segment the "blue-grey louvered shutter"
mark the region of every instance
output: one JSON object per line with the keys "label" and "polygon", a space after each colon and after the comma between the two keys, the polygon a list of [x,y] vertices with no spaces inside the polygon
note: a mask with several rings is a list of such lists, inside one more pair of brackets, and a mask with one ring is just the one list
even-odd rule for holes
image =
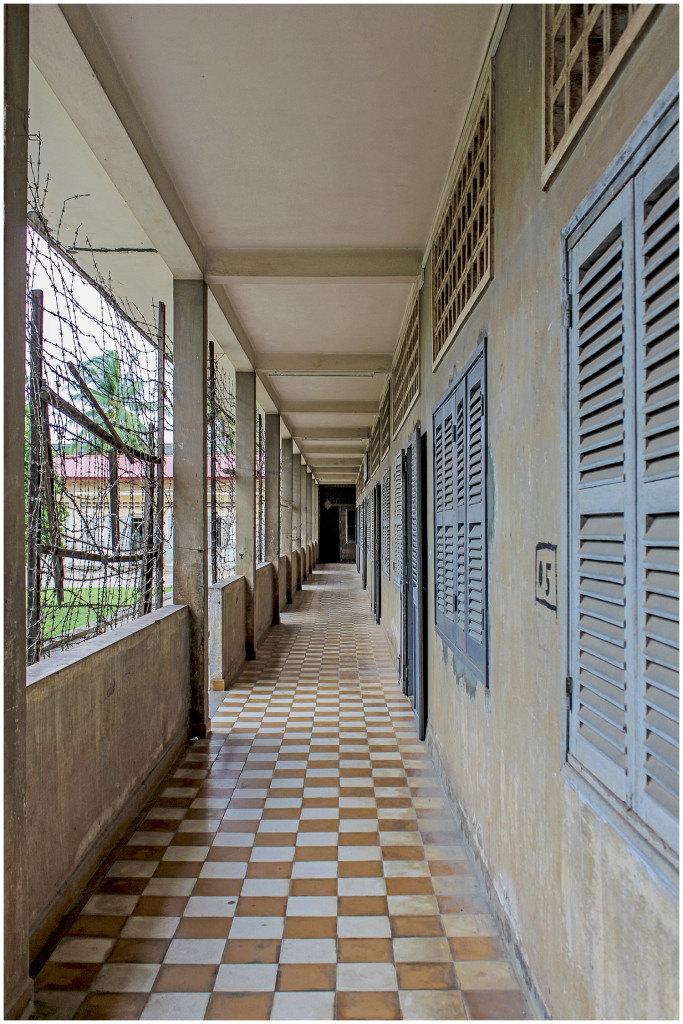
{"label": "blue-grey louvered shutter", "polygon": [[486,674],[487,589],[486,528],[486,415],[484,358],[483,352],[466,376],[466,539],[466,651],[468,657],[481,671],[485,680]]}
{"label": "blue-grey louvered shutter", "polygon": [[382,552],[381,556],[382,568],[382,572],[386,577],[390,577],[390,502],[391,474],[388,468],[384,474],[382,479],[381,494],[381,507],[382,527],[381,540]]}
{"label": "blue-grey louvered shutter", "polygon": [[454,479],[455,572],[455,640],[459,649],[466,653],[467,594],[466,535],[466,512],[467,508],[466,465],[466,380],[462,380],[455,391],[454,400],[455,427]]}
{"label": "blue-grey louvered shutter", "polygon": [[636,811],[671,846],[678,850],[679,778],[679,266],[679,141],[675,128],[657,148],[635,178],[636,361],[637,423],[637,603],[638,617],[637,716]]}
{"label": "blue-grey louvered shutter", "polygon": [[402,450],[395,455],[394,472],[394,550],[393,573],[394,584],[399,590],[402,586],[403,566],[403,498],[402,475],[402,461],[403,455]]}
{"label": "blue-grey louvered shutter", "polygon": [[623,189],[571,249],[569,266],[572,301],[572,325],[570,331],[570,524],[571,536],[569,608],[571,669],[573,693],[570,721],[570,753],[618,796],[630,802],[633,778],[628,772],[629,746],[634,718],[632,694],[634,678],[635,522],[633,324],[634,320],[632,190],[631,183]]}
{"label": "blue-grey louvered shutter", "polygon": [[434,413],[433,420],[434,500],[435,560],[435,611],[437,628],[443,631],[444,605],[444,484],[443,461],[443,431],[444,409],[442,403]]}
{"label": "blue-grey louvered shutter", "polygon": [[454,396],[452,392],[440,405],[434,414],[434,470],[435,548],[436,552],[435,569],[436,624],[441,635],[452,643],[455,641],[455,540],[454,421]]}

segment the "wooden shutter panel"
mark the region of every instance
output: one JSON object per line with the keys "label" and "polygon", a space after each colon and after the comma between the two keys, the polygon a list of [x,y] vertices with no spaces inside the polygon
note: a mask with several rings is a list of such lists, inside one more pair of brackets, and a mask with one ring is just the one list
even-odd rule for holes
{"label": "wooden shutter panel", "polygon": [[419,429],[415,429],[410,447],[411,469],[411,491],[410,495],[411,509],[411,559],[410,570],[411,586],[414,591],[421,587],[420,558],[420,530],[419,526],[420,498],[418,485],[419,471],[419,461],[420,455],[419,450],[420,440]]}
{"label": "wooden shutter panel", "polygon": [[487,576],[486,543],[486,439],[484,360],[482,353],[466,376],[466,529],[465,537],[466,555],[466,652],[471,661],[481,669],[484,676],[486,669],[486,646]]}
{"label": "wooden shutter panel", "polygon": [[467,584],[466,579],[466,468],[466,417],[465,413],[466,399],[466,383],[464,379],[457,387],[455,395],[455,456],[454,465],[455,487],[454,499],[455,507],[454,521],[455,525],[455,627],[456,643],[461,650],[466,651]]}
{"label": "wooden shutter panel", "polygon": [[448,623],[449,633],[453,635],[455,620],[455,536],[454,493],[455,488],[454,455],[454,398],[452,394],[444,409],[443,432],[444,509],[443,516],[444,538],[444,614]]}
{"label": "wooden shutter panel", "polygon": [[570,332],[571,444],[571,532],[572,540],[569,605],[571,670],[574,683],[570,730],[570,751],[621,799],[629,800],[628,737],[632,705],[634,659],[627,656],[634,649],[635,539],[633,337],[632,185],[624,188],[575,245],[570,254],[570,282],[574,318]]}
{"label": "wooden shutter panel", "polygon": [[395,586],[400,589],[402,585],[403,563],[403,518],[402,469],[402,450],[395,456],[394,471],[394,554],[393,573]]}
{"label": "wooden shutter panel", "polygon": [[433,446],[434,468],[434,502],[435,524],[435,594],[436,622],[437,626],[442,626],[441,620],[445,614],[444,601],[444,486],[443,459],[443,425],[444,415],[443,406],[439,406],[434,415],[434,431]]}
{"label": "wooden shutter panel", "polygon": [[661,143],[635,178],[636,360],[637,416],[637,602],[638,616],[637,719],[636,810],[674,849],[678,850],[679,780],[679,509],[679,341],[679,240],[678,132],[677,128]]}
{"label": "wooden shutter panel", "polygon": [[451,642],[455,641],[455,605],[456,601],[455,586],[456,573],[455,554],[455,522],[454,405],[454,394],[450,394],[434,412],[434,439],[435,539],[435,590],[436,622],[440,635]]}
{"label": "wooden shutter panel", "polygon": [[391,477],[390,470],[387,469],[382,479],[381,500],[382,524],[381,544],[382,546],[381,556],[382,562],[382,571],[385,576],[390,577],[390,497]]}

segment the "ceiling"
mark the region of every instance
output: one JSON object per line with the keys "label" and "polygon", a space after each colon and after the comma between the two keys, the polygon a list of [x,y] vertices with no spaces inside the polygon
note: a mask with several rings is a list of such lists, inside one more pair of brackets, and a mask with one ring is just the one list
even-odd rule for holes
{"label": "ceiling", "polygon": [[140,5],[106,4],[31,7],[32,58],[173,275],[205,277],[211,290],[210,328],[237,369],[256,369],[263,408],[277,409],[316,478],[322,482],[354,481],[383,387],[460,131],[500,5]]}

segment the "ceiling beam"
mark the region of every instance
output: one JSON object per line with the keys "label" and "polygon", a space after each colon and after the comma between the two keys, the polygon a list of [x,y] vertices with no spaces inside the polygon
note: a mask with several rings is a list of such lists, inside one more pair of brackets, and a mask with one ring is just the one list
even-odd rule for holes
{"label": "ceiling beam", "polygon": [[313,426],[300,428],[292,432],[292,435],[297,442],[304,442],[308,440],[325,440],[329,439],[336,440],[355,438],[368,439],[372,428],[368,426],[357,425],[355,426],[333,427],[319,427]]}
{"label": "ceiling beam", "polygon": [[207,249],[205,256],[205,274],[208,279],[227,279],[237,277],[269,278],[273,277],[296,278],[380,278],[394,282],[413,282],[421,272],[422,250],[409,248],[302,248],[298,249]]}
{"label": "ceiling beam", "polygon": [[303,446],[306,452],[314,457],[320,454],[358,455],[359,459],[364,454],[366,445],[361,439],[344,444],[338,443],[331,444],[317,441],[311,442],[305,442]]}
{"label": "ceiling beam", "polygon": [[257,371],[273,375],[283,374],[294,375],[300,373],[305,376],[337,372],[345,374],[384,374],[390,372],[392,360],[392,353],[366,353],[355,355],[336,355],[320,353],[280,354],[274,355],[257,355]]}
{"label": "ceiling beam", "polygon": [[338,414],[353,414],[376,415],[378,411],[378,403],[371,401],[335,401],[327,400],[301,401],[292,400],[283,402],[280,406],[281,413],[288,414],[307,414],[316,413],[333,415]]}

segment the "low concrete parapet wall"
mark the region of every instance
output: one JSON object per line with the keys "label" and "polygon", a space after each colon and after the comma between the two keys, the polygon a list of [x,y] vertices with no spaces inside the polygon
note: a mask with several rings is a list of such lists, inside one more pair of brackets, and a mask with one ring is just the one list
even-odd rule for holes
{"label": "low concrete parapet wall", "polygon": [[243,575],[234,575],[209,587],[209,669],[211,686],[215,690],[226,689],[242,667],[245,659],[246,624],[246,581]]}
{"label": "low concrete parapet wall", "polygon": [[186,742],[189,704],[189,610],[172,604],[48,658],[27,670],[27,847],[30,955],[33,959],[63,918],[73,908],[93,873],[135,818]]}
{"label": "low concrete parapet wall", "polygon": [[288,581],[288,575],[290,571],[289,560],[286,555],[281,555],[279,559],[278,584],[279,600],[280,613],[284,610],[286,603],[288,589],[291,593],[291,587]]}
{"label": "low concrete parapet wall", "polygon": [[257,568],[255,577],[254,612],[254,641],[257,646],[272,623],[274,600],[273,564],[269,562],[260,564]]}

